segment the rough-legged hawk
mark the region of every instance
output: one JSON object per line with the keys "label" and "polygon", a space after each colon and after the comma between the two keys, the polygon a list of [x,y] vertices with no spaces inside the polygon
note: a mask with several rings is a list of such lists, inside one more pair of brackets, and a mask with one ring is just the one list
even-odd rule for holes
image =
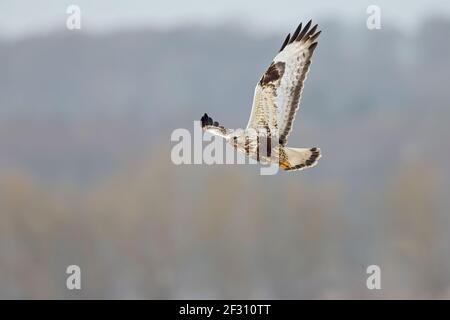
{"label": "rough-legged hawk", "polygon": [[303,28],[301,23],[292,35],[288,34],[280,50],[256,86],[250,119],[245,130],[238,132],[225,128],[211,118],[205,113],[201,120],[203,130],[222,137],[241,152],[263,164],[277,163],[282,169],[290,171],[295,170],[301,170],[315,165],[321,156],[320,148],[292,148],[286,146],[288,137],[300,103],[303,87],[311,62],[312,55],[317,45],[317,40],[321,31],[317,31],[317,25],[311,26],[311,20]]}

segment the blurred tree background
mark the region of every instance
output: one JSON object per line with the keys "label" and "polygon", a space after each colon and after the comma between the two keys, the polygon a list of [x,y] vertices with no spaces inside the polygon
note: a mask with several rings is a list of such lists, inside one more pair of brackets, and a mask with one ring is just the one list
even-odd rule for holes
{"label": "blurred tree background", "polygon": [[[193,129],[193,122],[206,112],[229,128],[240,128],[246,124],[251,107],[254,86],[280,46],[283,35],[260,36],[233,26],[208,27],[187,26],[168,30],[150,29],[119,31],[110,34],[52,33],[10,41],[0,39],[0,298],[450,298],[449,143],[450,98],[448,87],[450,64],[450,21],[434,17],[426,20],[414,35],[387,26],[375,31],[335,21],[319,21],[323,32],[306,85],[303,101],[290,142],[292,146],[321,146],[324,155],[315,169],[260,177],[258,165],[172,165],[170,133],[177,128]],[[65,289],[66,266],[77,263],[82,269],[82,290],[75,292]],[[382,269],[382,291],[366,289],[366,268],[373,263]]]}

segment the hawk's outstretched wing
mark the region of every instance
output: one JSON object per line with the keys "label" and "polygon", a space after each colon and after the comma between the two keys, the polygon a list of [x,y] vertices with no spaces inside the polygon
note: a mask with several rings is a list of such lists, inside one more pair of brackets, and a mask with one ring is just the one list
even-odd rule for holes
{"label": "hawk's outstretched wing", "polygon": [[285,145],[293,123],[300,101],[304,82],[306,78],[314,51],[317,45],[316,41],[320,33],[317,29],[317,24],[311,28],[311,20],[303,28],[301,23],[292,36],[288,35],[283,44],[279,52],[275,57],[271,64],[260,80],[255,89],[252,110],[247,128],[258,128],[262,127],[267,128],[273,132],[278,129],[280,145]]}

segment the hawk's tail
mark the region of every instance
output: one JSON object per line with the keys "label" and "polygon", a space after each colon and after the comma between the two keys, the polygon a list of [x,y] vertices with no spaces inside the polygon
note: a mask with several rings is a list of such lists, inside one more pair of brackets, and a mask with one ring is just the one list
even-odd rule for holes
{"label": "hawk's tail", "polygon": [[320,148],[296,148],[282,147],[282,151],[280,154],[279,166],[283,169],[287,171],[301,170],[307,168],[312,167],[316,165],[321,156]]}

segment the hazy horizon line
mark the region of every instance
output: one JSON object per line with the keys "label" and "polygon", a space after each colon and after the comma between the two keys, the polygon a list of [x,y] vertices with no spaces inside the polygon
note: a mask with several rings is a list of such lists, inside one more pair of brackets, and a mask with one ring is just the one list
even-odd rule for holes
{"label": "hazy horizon line", "polygon": [[[87,27],[83,27],[79,30],[68,30],[63,23],[61,27],[57,27],[54,23],[51,27],[41,28],[28,32],[7,35],[9,34],[0,31],[0,42],[5,43],[12,43],[22,41],[29,39],[47,37],[56,35],[67,32],[83,36],[108,36],[122,33],[145,32],[155,32],[168,33],[177,31],[180,29],[203,29],[208,30],[223,29],[243,31],[250,36],[259,36],[268,37],[291,32],[297,26],[293,23],[290,29],[279,25],[270,30],[246,23],[241,18],[235,17],[223,19],[212,23],[205,20],[185,20],[176,24],[160,25],[162,24],[124,24],[112,26],[108,28],[104,28],[96,26]],[[416,26],[412,29],[401,25],[388,19],[383,19],[382,29],[386,29],[407,34],[411,34],[431,20],[445,21],[450,23],[450,16],[446,16],[436,13],[431,13],[422,17],[420,21],[416,21]],[[358,23],[355,18],[351,20],[340,17],[323,16],[312,20],[320,25],[327,25],[337,23],[341,26],[346,27],[354,27],[358,25],[362,28],[366,28],[365,21]],[[89,26],[89,21],[83,24]]]}

